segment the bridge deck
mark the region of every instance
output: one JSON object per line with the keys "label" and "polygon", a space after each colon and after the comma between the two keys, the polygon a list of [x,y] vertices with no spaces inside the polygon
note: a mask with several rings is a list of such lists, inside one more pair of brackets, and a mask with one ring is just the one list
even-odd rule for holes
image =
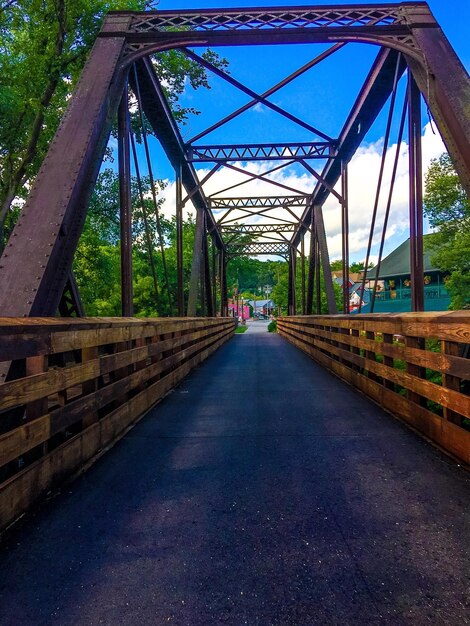
{"label": "bridge deck", "polygon": [[470,482],[468,473],[356,392],[326,372],[278,336],[250,332],[235,337],[183,383],[90,470],[8,536],[0,563],[0,621],[1,625],[170,624],[195,626],[217,624],[248,625],[355,624],[470,624],[469,572]]}

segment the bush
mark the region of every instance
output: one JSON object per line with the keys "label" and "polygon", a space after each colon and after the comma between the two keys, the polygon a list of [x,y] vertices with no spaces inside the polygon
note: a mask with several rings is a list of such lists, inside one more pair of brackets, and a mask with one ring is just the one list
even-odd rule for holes
{"label": "bush", "polygon": [[274,320],[272,320],[269,324],[267,328],[268,332],[277,332],[277,322]]}

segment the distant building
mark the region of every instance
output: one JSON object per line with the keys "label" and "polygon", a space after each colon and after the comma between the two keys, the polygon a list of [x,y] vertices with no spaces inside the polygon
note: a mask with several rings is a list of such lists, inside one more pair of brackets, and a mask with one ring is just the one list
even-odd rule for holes
{"label": "distant building", "polygon": [[273,314],[276,310],[276,306],[272,300],[263,300],[250,300],[246,303],[252,308],[252,313],[254,317],[256,314],[269,315]]}
{"label": "distant building", "polygon": [[250,308],[245,300],[243,306],[240,300],[239,302],[229,300],[228,305],[228,316],[235,317],[245,319],[249,319],[250,315]]}
{"label": "distant building", "polygon": [[[410,240],[408,239],[382,260],[379,276],[378,287],[375,298],[374,312],[404,312],[411,311],[411,286],[410,263]],[[450,303],[450,297],[445,287],[444,273],[432,264],[430,258],[431,254],[426,248],[426,243],[432,235],[425,235],[424,240],[424,253],[423,257],[424,269],[423,277],[424,285],[424,307],[426,311],[448,310]],[[375,280],[376,268],[367,271],[367,285]],[[370,312],[370,301],[363,304],[361,312]]]}
{"label": "distant building", "polygon": [[[347,286],[349,294],[349,312],[354,314],[358,310],[361,299],[360,294],[362,290],[361,278],[362,277],[361,273],[350,273],[349,276],[348,286]],[[343,280],[342,271],[333,271],[332,274],[333,282],[340,286],[343,291]],[[365,304],[369,302],[369,293],[366,288],[364,297],[362,299],[362,308],[364,308]]]}
{"label": "distant building", "polygon": [[[332,277],[335,283],[336,282],[341,286],[343,281],[342,270],[335,270],[333,271],[332,272]],[[362,276],[362,273],[356,273],[350,272],[349,275],[349,281],[350,285],[348,286],[352,286],[355,283],[360,281]]]}

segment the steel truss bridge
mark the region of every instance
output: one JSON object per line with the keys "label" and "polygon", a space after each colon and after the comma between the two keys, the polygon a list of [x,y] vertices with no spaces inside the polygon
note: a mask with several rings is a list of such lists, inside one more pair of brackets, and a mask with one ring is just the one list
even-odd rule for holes
{"label": "steel truss bridge", "polygon": [[[421,112],[423,98],[443,139],[465,190],[470,194],[470,79],[425,2],[379,4],[109,13],[0,261],[0,532],[122,438],[124,442],[92,470],[95,481],[78,481],[31,519],[0,561],[0,614],[10,623],[96,623],[97,614],[134,623],[216,623],[242,616],[263,623],[312,623],[312,611],[322,623],[396,623],[427,620],[432,609],[445,623],[464,623],[468,582],[455,572],[468,572],[468,481],[462,468],[403,429],[376,405],[381,405],[465,465],[470,466],[470,328],[468,312],[424,313]],[[377,230],[381,231],[377,270],[379,274],[403,139],[408,141],[410,252],[412,314],[350,316],[346,289],[341,316],[336,309],[323,211],[327,199],[336,203],[341,228],[343,285],[348,283],[350,214],[349,164],[377,119],[384,119],[384,140],[370,223],[366,268]],[[118,136],[122,318],[86,318],[71,267],[113,125]],[[336,54],[347,58],[351,43],[376,46],[376,56],[344,122],[333,137],[322,127],[322,119],[304,119],[275,103],[277,92]],[[237,322],[228,315],[227,264],[240,255],[268,255],[288,259],[288,316],[278,319],[279,337],[267,334],[228,343]],[[174,49],[248,97],[248,102],[185,141],[156,73],[153,55]],[[199,48],[311,44],[313,58],[267,90],[257,92],[215,64]],[[167,297],[173,317],[144,319],[133,317],[132,218],[131,178],[141,181],[142,160],[151,183],[156,237],[145,234],[156,297]],[[148,128],[158,140],[175,173],[177,289],[170,290]],[[212,144],[209,135],[259,104],[292,123],[297,133],[284,141]],[[188,293],[184,281],[183,213],[190,206],[197,214]],[[137,438],[125,434],[192,370],[221,347],[216,357],[163,403],[140,424]],[[285,173],[291,166],[300,171],[309,189],[293,187]],[[237,183],[213,190],[219,172],[237,173]],[[285,600],[286,577],[296,597],[292,611]],[[264,195],[248,193],[250,181],[272,190]],[[160,277],[154,257],[156,239],[164,268]],[[260,560],[269,565],[269,582],[261,581]],[[266,584],[257,598],[245,594],[245,582],[250,589]],[[145,157],[137,158],[136,122]],[[379,224],[378,205],[386,198],[383,226]],[[271,606],[261,615],[260,598],[267,596]],[[391,159],[391,178],[385,175],[386,155]],[[421,546],[433,545],[432,560]],[[310,364],[294,346],[317,361]],[[144,222],[148,204],[141,195]]]}
{"label": "steel truss bridge", "polygon": [[[421,101],[424,97],[467,192],[470,188],[469,121],[466,105],[469,97],[469,78],[425,3],[414,3],[326,7],[202,10],[111,13],[106,19],[68,109],[0,263],[0,309],[7,315],[55,315],[57,311],[79,313],[81,308],[71,268],[90,197],[114,119],[118,122],[121,193],[121,218],[123,315],[133,314],[132,299],[130,176],[135,141],[129,124],[128,101],[130,93],[165,150],[176,176],[176,215],[178,227],[178,287],[173,310],[179,315],[194,314],[202,297],[206,314],[227,310],[226,265],[233,253],[272,254],[274,249],[289,257],[290,277],[289,312],[319,310],[319,290],[315,288],[316,266],[323,266],[330,313],[335,311],[322,209],[330,194],[337,200],[342,222],[344,278],[346,282],[349,251],[348,228],[348,164],[385,104],[390,101],[389,122],[384,134],[386,143],[390,140],[390,121],[397,98],[397,86],[402,75],[407,74],[408,87],[397,141],[399,145],[407,126],[409,149],[412,310],[423,310],[422,220]],[[321,129],[321,124],[302,119],[274,103],[271,96],[334,54],[344,53],[349,41],[378,45],[378,54],[339,134],[333,138]],[[151,54],[178,48],[191,60],[249,97],[249,101],[185,143],[152,65]],[[271,45],[332,44],[268,90],[259,94],[196,52],[206,46]],[[212,145],[203,139],[257,104],[284,117],[306,133],[308,141]],[[269,182],[273,195],[266,198],[234,196],[235,188],[207,196],[207,184],[221,168],[241,173],[249,180]],[[182,214],[189,201],[196,208],[197,230],[194,246],[190,293],[185,303],[183,284]],[[294,163],[302,167],[313,183],[307,194],[280,181],[274,174]],[[258,222],[276,224],[276,230],[251,231],[250,237],[236,242],[230,229],[230,244],[225,240],[224,227]],[[239,165],[253,161],[267,163],[265,171],[255,174]],[[295,280],[297,259],[301,258],[302,294],[296,294]],[[200,181],[195,164],[214,163],[209,173]],[[277,224],[286,224],[282,244],[271,242],[281,236]],[[383,192],[383,163],[376,193]],[[208,236],[217,259],[209,259]],[[378,206],[374,207],[371,228],[373,233]],[[391,204],[395,176],[388,191]]]}

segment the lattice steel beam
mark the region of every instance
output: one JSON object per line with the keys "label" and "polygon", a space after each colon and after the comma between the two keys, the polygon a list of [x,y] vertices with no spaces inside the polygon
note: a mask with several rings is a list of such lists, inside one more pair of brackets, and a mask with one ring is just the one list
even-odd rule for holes
{"label": "lattice steel beam", "polygon": [[251,256],[273,254],[271,255],[285,256],[289,254],[289,244],[277,242],[255,242],[247,244],[233,244],[227,247],[227,253],[229,257],[245,255]]}
{"label": "lattice steel beam", "polygon": [[291,223],[279,224],[238,224],[223,226],[220,229],[222,233],[237,233],[244,234],[248,233],[258,235],[266,233],[275,233],[294,232],[296,225]]}
{"label": "lattice steel beam", "polygon": [[132,25],[133,32],[147,33],[165,31],[169,29],[206,31],[211,32],[216,30],[233,31],[288,29],[308,29],[340,27],[390,26],[404,23],[404,17],[399,5],[395,4],[353,6],[347,5],[336,7],[274,7],[247,9],[218,9],[190,10],[179,12],[168,10],[135,15]]}
{"label": "lattice steel beam", "polygon": [[215,162],[238,161],[255,161],[266,160],[273,161],[278,160],[321,159],[330,158],[335,155],[334,146],[328,142],[309,142],[307,143],[291,143],[220,145],[209,145],[201,146],[193,145],[188,147],[187,156],[188,160],[192,162]]}
{"label": "lattice steel beam", "polygon": [[305,207],[309,198],[308,196],[266,196],[264,197],[223,198],[212,197],[208,199],[209,205],[213,210],[218,209],[268,208],[299,207]]}

